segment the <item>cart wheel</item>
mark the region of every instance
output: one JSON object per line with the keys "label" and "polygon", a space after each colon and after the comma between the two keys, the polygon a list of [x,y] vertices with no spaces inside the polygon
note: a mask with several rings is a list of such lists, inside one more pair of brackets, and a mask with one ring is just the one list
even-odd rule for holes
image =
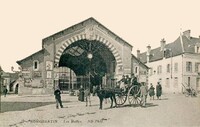
{"label": "cart wheel", "polygon": [[126,102],[127,98],[127,94],[121,93],[117,93],[116,95],[115,93],[116,101],[117,105],[122,105]]}
{"label": "cart wheel", "polygon": [[133,86],[129,89],[128,96],[129,104],[135,106],[142,104],[141,103],[140,93],[140,89],[139,86]]}

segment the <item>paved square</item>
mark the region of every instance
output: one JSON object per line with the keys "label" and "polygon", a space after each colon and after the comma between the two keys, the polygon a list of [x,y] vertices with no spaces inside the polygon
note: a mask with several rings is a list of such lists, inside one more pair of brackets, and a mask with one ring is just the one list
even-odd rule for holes
{"label": "paved square", "polygon": [[[73,127],[78,126],[82,126],[87,127],[89,126],[94,127],[120,127],[124,126],[129,127],[138,126],[145,127],[179,127],[200,126],[200,97],[186,97],[180,94],[171,94],[163,95],[161,100],[151,100],[147,99],[147,108],[136,107],[132,107],[127,103],[121,107],[109,109],[110,103],[109,101],[103,103],[103,110],[99,110],[99,101],[97,97],[92,97],[92,107],[85,107],[85,102],[81,102],[77,101],[77,97],[64,94],[63,93],[62,97],[64,108],[56,109],[55,101],[53,95],[39,96],[14,96],[2,97],[2,103],[4,107],[1,109],[5,111],[5,104],[3,103],[14,102],[20,106],[26,102],[26,105],[30,104],[28,109],[24,106],[24,110],[18,111],[8,110],[0,115],[0,126],[8,126],[19,127],[23,126],[25,127],[29,126],[31,127],[36,126],[41,127],[45,126],[47,127],[51,126],[53,127],[57,126],[62,127],[69,126]],[[32,102],[40,104],[39,107],[35,106]],[[9,108],[13,108],[10,105]]]}

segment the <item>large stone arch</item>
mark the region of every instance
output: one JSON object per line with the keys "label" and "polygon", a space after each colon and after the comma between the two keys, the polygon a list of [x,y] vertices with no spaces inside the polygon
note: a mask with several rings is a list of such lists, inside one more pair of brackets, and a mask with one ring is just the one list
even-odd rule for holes
{"label": "large stone arch", "polygon": [[[117,68],[115,69],[120,70],[123,68],[122,60],[120,55],[116,48],[115,48],[113,44],[103,37],[99,35],[94,35],[96,36],[92,37],[92,40],[94,40],[98,41],[102,43],[110,50],[114,57],[116,61],[117,66],[116,64],[116,66]],[[71,44],[79,40],[81,40],[86,39],[91,40],[91,37],[88,37],[87,34],[79,34],[74,36],[73,36],[65,41],[60,47],[57,52],[55,56],[55,61],[54,61],[56,66],[58,66],[60,59],[61,56],[65,49]]]}

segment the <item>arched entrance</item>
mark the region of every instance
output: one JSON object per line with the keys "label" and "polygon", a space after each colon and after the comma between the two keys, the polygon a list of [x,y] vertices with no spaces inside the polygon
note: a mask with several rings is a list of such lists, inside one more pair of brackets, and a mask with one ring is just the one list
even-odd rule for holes
{"label": "arched entrance", "polygon": [[60,57],[59,64],[58,62],[58,67],[67,67],[71,69],[76,75],[76,80],[77,84],[74,85],[78,86],[75,88],[79,88],[81,84],[83,86],[92,88],[92,86],[97,85],[103,85],[107,87],[113,87],[114,85],[114,79],[116,72],[116,60],[114,55],[113,54],[105,44],[100,42],[101,41],[93,40],[81,39],[83,40],[78,40],[74,42],[64,49]]}

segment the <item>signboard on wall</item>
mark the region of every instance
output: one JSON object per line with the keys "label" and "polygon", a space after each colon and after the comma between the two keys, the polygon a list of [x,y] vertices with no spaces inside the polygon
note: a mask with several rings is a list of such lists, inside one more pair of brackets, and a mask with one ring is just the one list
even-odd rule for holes
{"label": "signboard on wall", "polygon": [[45,87],[48,88],[53,88],[53,80],[51,79],[46,79]]}
{"label": "signboard on wall", "polygon": [[22,76],[25,78],[31,78],[30,73],[30,71],[28,70],[22,70]]}
{"label": "signboard on wall", "polygon": [[52,77],[52,71],[47,71],[47,79],[51,79]]}
{"label": "signboard on wall", "polygon": [[43,76],[42,75],[40,71],[35,71],[33,74],[34,79],[35,78]]}
{"label": "signboard on wall", "polygon": [[53,70],[53,62],[51,61],[46,61],[46,70]]}

